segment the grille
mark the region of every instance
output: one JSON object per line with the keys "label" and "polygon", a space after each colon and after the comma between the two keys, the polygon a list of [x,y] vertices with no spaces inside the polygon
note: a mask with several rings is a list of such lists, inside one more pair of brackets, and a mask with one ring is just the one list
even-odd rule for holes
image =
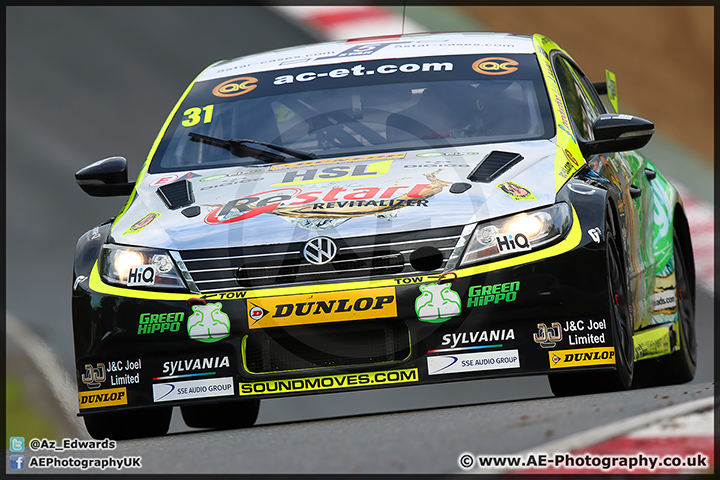
{"label": "grille", "polygon": [[303,258],[302,252],[305,242],[285,244],[184,251],[180,255],[190,275],[202,294],[240,288],[251,288],[331,281],[339,279],[364,279],[405,274],[418,273],[410,264],[410,254],[422,246],[436,247],[443,254],[443,261],[437,272],[443,268],[458,241],[463,226],[342,239],[333,239],[338,247],[338,253],[332,261],[323,265],[312,265]]}
{"label": "grille", "polygon": [[408,358],[410,354],[409,331],[405,322],[371,321],[362,321],[355,324],[345,322],[339,325],[310,326],[259,330],[248,335],[243,352],[246,369],[252,373],[263,373],[370,364],[399,362]]}
{"label": "grille", "polygon": [[468,177],[471,181],[484,182],[490,182],[518,162],[524,158],[520,155],[516,153],[493,151],[478,164]]}

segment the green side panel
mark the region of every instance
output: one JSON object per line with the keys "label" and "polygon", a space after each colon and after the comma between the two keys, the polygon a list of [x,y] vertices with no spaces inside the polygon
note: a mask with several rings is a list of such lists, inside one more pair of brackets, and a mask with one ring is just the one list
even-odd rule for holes
{"label": "green side panel", "polygon": [[655,166],[649,160],[645,167],[655,171],[657,175],[650,183],[651,188],[653,195],[653,251],[655,258],[657,267],[656,274],[659,274],[665,268],[669,261],[673,250],[673,218],[674,206],[677,201],[678,195],[675,189]]}

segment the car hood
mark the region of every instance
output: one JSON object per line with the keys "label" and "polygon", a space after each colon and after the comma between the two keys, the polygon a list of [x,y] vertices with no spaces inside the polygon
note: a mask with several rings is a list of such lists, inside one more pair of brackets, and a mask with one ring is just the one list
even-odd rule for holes
{"label": "car hood", "polygon": [[[142,176],[128,209],[114,222],[110,241],[121,244],[184,250],[250,245],[276,244],[303,241],[321,235],[334,238],[362,236],[468,224],[554,203],[556,193],[555,167],[556,147],[551,140],[534,141],[410,151],[285,163],[278,163],[216,169],[202,169]],[[511,153],[523,157],[493,178],[490,163],[501,165],[514,157]],[[470,180],[469,176],[482,161],[484,167],[475,174],[486,178]]]}

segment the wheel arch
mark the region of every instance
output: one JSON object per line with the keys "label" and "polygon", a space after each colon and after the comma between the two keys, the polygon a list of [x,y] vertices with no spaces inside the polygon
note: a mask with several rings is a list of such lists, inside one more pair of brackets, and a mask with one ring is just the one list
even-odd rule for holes
{"label": "wheel arch", "polygon": [[689,224],[682,204],[678,202],[675,206],[673,216],[673,227],[677,234],[679,242],[683,252],[683,256],[688,259],[686,267],[688,279],[692,294],[692,298],[695,299],[696,287],[696,276],[691,238]]}
{"label": "wheel arch", "polygon": [[609,210],[610,216],[604,220],[609,220],[611,224],[621,251],[620,259],[621,263],[621,267],[625,270],[627,266],[628,262],[627,256],[630,250],[625,243],[622,233],[618,203],[620,199],[619,195],[613,195],[612,192],[608,192],[605,201],[605,205],[606,205],[604,214],[607,215]]}

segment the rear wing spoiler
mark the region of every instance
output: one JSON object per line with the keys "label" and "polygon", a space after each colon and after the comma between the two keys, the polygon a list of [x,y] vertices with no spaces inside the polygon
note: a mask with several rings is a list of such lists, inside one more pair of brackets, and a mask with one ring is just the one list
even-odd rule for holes
{"label": "rear wing spoiler", "polygon": [[615,76],[610,70],[605,70],[606,78],[605,82],[593,82],[592,84],[598,94],[603,96],[607,96],[615,112],[618,113],[617,85],[616,84]]}

